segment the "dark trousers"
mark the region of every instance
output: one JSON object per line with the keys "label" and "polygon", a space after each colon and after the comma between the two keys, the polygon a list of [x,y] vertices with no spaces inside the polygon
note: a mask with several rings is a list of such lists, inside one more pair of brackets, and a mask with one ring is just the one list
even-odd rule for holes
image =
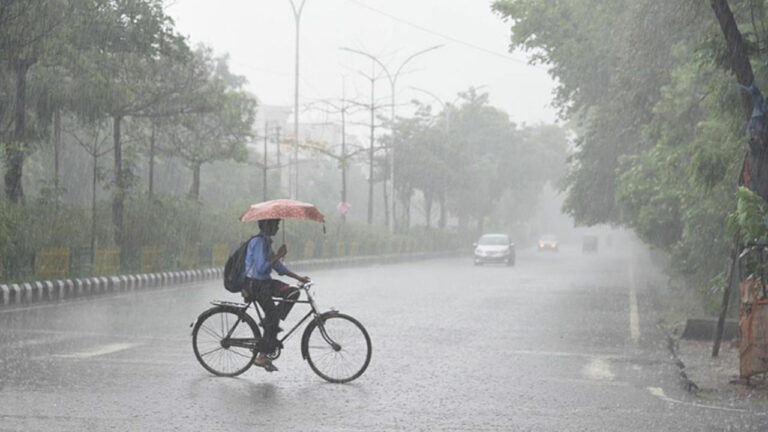
{"label": "dark trousers", "polygon": [[271,297],[276,297],[283,298],[287,300],[297,300],[300,295],[300,291],[278,280],[262,280],[248,279],[248,284],[246,288],[249,299],[257,302],[265,314],[263,322],[264,330],[263,335],[258,344],[257,348],[259,352],[267,354],[274,352],[277,346],[277,340],[278,324],[280,320],[284,320],[287,316],[294,304],[292,301],[282,302],[277,306]]}

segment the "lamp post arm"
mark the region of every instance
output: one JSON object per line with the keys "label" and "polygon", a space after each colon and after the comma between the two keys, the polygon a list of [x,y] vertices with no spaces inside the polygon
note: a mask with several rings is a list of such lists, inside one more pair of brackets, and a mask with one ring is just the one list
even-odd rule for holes
{"label": "lamp post arm", "polygon": [[422,50],[414,53],[404,60],[398,68],[394,75],[394,79],[391,81],[396,81],[397,78],[402,70],[406,65],[409,62],[413,59],[418,56],[426,53],[440,48],[445,45],[439,44],[441,45],[436,45]]}

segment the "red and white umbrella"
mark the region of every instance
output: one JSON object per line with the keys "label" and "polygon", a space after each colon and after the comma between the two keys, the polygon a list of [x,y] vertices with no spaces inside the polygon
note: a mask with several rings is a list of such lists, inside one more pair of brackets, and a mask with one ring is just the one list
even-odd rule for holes
{"label": "red and white umbrella", "polygon": [[323,223],[325,222],[324,215],[312,204],[290,199],[277,199],[251,205],[246,212],[241,215],[239,219],[242,222],[248,222],[269,219],[305,219]]}

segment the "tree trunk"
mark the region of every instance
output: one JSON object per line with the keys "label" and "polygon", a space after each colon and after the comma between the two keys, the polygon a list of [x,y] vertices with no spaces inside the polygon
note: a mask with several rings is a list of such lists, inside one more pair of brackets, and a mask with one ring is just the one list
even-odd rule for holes
{"label": "tree trunk", "polygon": [[440,206],[440,214],[438,224],[438,226],[441,230],[445,228],[446,224],[446,216],[445,191],[441,190],[438,195],[438,199]]}
{"label": "tree trunk", "polygon": [[113,116],[113,140],[114,162],[114,188],[112,206],[112,220],[114,228],[114,240],[117,246],[121,247],[123,243],[123,215],[125,187],[126,187],[122,170],[121,131],[121,123],[123,118],[120,116]]}
{"label": "tree trunk", "polygon": [[22,183],[23,165],[27,150],[25,146],[26,136],[26,76],[29,69],[36,61],[35,57],[30,59],[17,59],[14,67],[15,79],[14,118],[14,132],[12,142],[5,147],[6,162],[6,171],[4,179],[6,197],[13,203],[22,203],[24,197]]}
{"label": "tree trunk", "polygon": [[[389,227],[389,206],[387,189],[387,185],[386,174],[385,178],[382,182],[382,186],[383,202],[385,222],[385,227]],[[386,168],[382,171],[386,173]]]}
{"label": "tree trunk", "polygon": [[426,227],[428,231],[431,227],[431,212],[433,201],[433,195],[431,191],[424,191],[425,214],[426,212],[425,217]]}
{"label": "tree trunk", "polygon": [[[407,232],[411,225],[411,208],[413,191],[409,191],[409,192],[404,198],[403,206],[404,210],[404,217],[402,226],[403,232]],[[394,210],[393,213],[393,225],[396,220],[394,217]],[[396,229],[398,224],[395,224]]]}
{"label": "tree trunk", "polygon": [[53,139],[54,155],[54,188],[56,189],[58,198],[58,191],[60,184],[60,162],[61,140],[61,123],[60,110],[57,109],[54,113],[54,135]]}
{"label": "tree trunk", "polygon": [[372,81],[371,97],[370,128],[369,160],[369,183],[368,206],[368,216],[367,221],[370,226],[373,221],[373,206],[374,164],[374,136],[375,130],[374,105],[374,86]]}
{"label": "tree trunk", "polygon": [[[731,61],[731,67],[739,83],[744,87],[748,87],[754,82],[754,77],[753,72],[745,43],[736,23],[734,17],[727,0],[710,0],[711,6],[717,18],[726,40],[728,53]],[[751,104],[751,98],[746,91],[742,91],[742,95],[744,100],[747,118],[751,116],[752,107]]]}
{"label": "tree trunk", "polygon": [[[384,169],[381,170],[384,174],[384,179],[381,183],[382,185],[381,190],[384,195],[384,226],[389,228],[389,197],[387,191],[387,182],[389,179],[389,163],[387,163],[387,156],[385,153],[384,158]],[[393,195],[392,200],[396,199]],[[394,190],[393,193],[394,196]]]}
{"label": "tree trunk", "polygon": [[200,179],[201,163],[195,162],[192,167],[192,182],[189,193],[189,197],[198,200],[199,198],[200,183]]}
{"label": "tree trunk", "polygon": [[92,185],[91,220],[90,251],[91,249],[91,266],[93,266],[93,261],[95,253],[96,219],[96,197],[97,189],[98,167],[98,154],[95,150],[92,156],[93,160],[92,175]]}
{"label": "tree trunk", "polygon": [[148,198],[151,200],[153,196],[154,188],[154,171],[156,136],[156,126],[154,120],[151,123],[151,129],[150,140],[148,176]]}

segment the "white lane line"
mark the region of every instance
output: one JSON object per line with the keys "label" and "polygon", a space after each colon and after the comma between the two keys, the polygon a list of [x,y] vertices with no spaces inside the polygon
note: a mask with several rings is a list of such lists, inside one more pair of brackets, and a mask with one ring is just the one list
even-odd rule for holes
{"label": "white lane line", "polygon": [[16,349],[27,348],[35,346],[53,344],[64,341],[82,338],[82,335],[70,334],[60,334],[58,335],[48,336],[16,341],[4,345],[0,345],[0,350],[11,349]]}
{"label": "white lane line", "polygon": [[516,350],[511,352],[512,354],[540,356],[559,357],[581,357],[592,358],[598,356],[603,359],[610,360],[618,360],[629,359],[630,357],[618,355],[587,353],[569,352],[547,351],[525,350]]}
{"label": "white lane line", "polygon": [[173,342],[188,343],[191,337],[160,337],[139,335],[89,331],[69,330],[55,330],[33,329],[12,329],[11,332],[23,334],[25,333],[34,334],[48,334],[52,335],[63,334],[81,337],[107,337],[123,339],[149,341]]}
{"label": "white lane line", "polygon": [[96,347],[89,351],[78,352],[69,354],[54,354],[53,357],[82,359],[106,355],[136,347],[141,344],[133,343],[115,343],[113,344],[109,344]]}
{"label": "white lane line", "polygon": [[[125,359],[103,358],[94,357],[96,358],[89,358],[86,360],[90,363],[105,364],[128,365],[139,365],[162,366],[176,366],[183,362],[181,361],[160,360],[148,359]],[[84,360],[82,359],[76,359],[69,357],[58,357],[58,359],[67,360]],[[50,356],[47,360],[51,360]]]}
{"label": "white lane line", "polygon": [[559,383],[563,384],[584,385],[596,386],[594,385],[603,386],[620,386],[625,387],[630,385],[630,383],[622,381],[601,381],[590,379],[569,378],[551,377],[541,377],[542,381]]}
{"label": "white lane line", "polygon": [[610,365],[605,357],[592,357],[589,362],[582,370],[582,375],[589,379],[600,381],[612,381],[616,376],[611,372]]}
{"label": "white lane line", "polygon": [[629,268],[629,280],[630,288],[629,293],[630,315],[629,319],[630,321],[630,332],[632,343],[637,345],[640,337],[639,320],[635,277],[633,261],[630,261]]}
{"label": "white lane line", "polygon": [[748,410],[744,409],[724,407],[717,406],[697,403],[693,402],[689,403],[671,398],[666,395],[664,391],[661,387],[647,387],[648,391],[654,396],[663,401],[674,404],[678,404],[691,406],[701,408],[725,411],[736,412],[748,412]]}

